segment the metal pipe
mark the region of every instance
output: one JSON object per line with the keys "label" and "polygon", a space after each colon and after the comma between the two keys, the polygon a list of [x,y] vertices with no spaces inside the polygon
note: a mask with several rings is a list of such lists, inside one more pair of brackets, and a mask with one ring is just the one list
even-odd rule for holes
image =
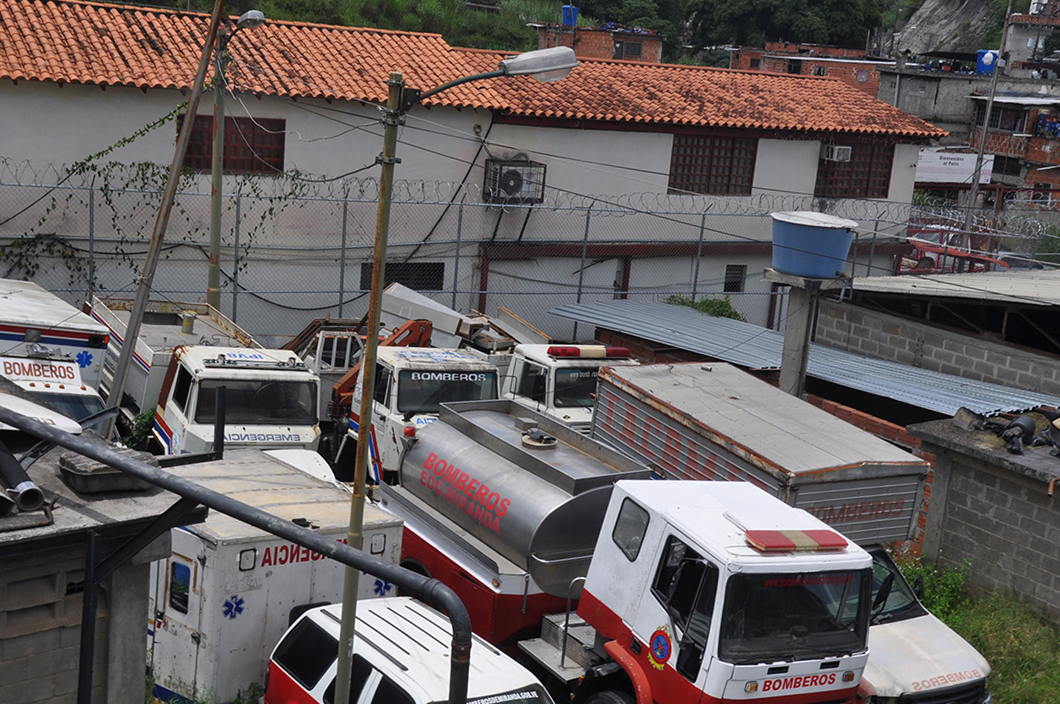
{"label": "metal pipe", "polygon": [[[580,267],[576,300],[577,303],[581,303],[583,285],[587,254],[587,246],[590,228],[591,212],[592,204],[586,211],[586,216]],[[572,342],[578,343],[578,324],[576,320],[574,324]]]}
{"label": "metal pipe", "polygon": [[82,614],[80,632],[79,659],[77,698],[77,704],[91,704],[92,692],[93,660],[95,649],[95,634],[98,593],[95,569],[101,550],[101,538],[97,531],[88,529],[82,597]]}
{"label": "metal pipe", "polygon": [[223,164],[225,137],[225,104],[224,100],[225,80],[225,60],[224,56],[228,42],[232,35],[224,30],[219,30],[214,49],[214,64],[215,68],[214,87],[214,129],[211,159],[211,210],[209,251],[208,284],[206,295],[207,303],[220,311],[220,264],[223,181]]}
{"label": "metal pipe", "polygon": [[0,478],[7,487],[19,510],[27,512],[39,510],[44,504],[44,494],[30,478],[23,467],[4,443],[0,440]]}
{"label": "metal pipe", "polygon": [[443,583],[390,563],[259,509],[123,454],[113,449],[67,433],[0,406],[0,421],[38,437],[116,468],[176,494],[318,553],[350,567],[374,575],[441,607],[448,616],[453,628],[449,697],[451,704],[466,704],[469,659],[472,639],[471,622],[466,608],[454,592]]}
{"label": "metal pipe", "polygon": [[705,227],[706,211],[701,215],[701,222],[699,232],[699,236],[696,259],[695,263],[692,290],[692,302],[695,303],[698,289],[698,281],[700,270],[700,265],[702,254],[702,249]]}
{"label": "metal pipe", "polygon": [[457,298],[460,254],[464,208],[466,197],[466,193],[461,201],[458,211],[458,218],[456,238],[456,248],[454,256],[453,288],[452,301],[451,307],[457,311]]}
{"label": "metal pipe", "polygon": [[568,593],[566,605],[566,612],[564,626],[561,636],[561,642],[560,646],[561,654],[559,666],[561,670],[565,665],[566,644],[568,635],[573,589],[576,582],[580,581],[584,584],[586,577],[580,576],[573,579],[568,587]]}
{"label": "metal pipe", "polygon": [[238,284],[239,262],[240,227],[241,215],[241,193],[237,193],[235,208],[234,239],[233,274],[232,317],[232,321],[236,323],[237,317],[237,307],[239,286]]}

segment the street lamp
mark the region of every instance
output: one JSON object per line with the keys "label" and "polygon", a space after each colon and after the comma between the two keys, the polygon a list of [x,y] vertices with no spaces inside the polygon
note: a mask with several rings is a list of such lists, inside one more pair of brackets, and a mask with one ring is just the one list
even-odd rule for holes
{"label": "street lamp", "polygon": [[[362,544],[362,531],[371,419],[382,290],[383,286],[394,168],[400,160],[395,157],[398,127],[401,123],[403,114],[424,99],[460,84],[506,76],[530,75],[543,82],[554,82],[566,77],[578,64],[573,49],[566,47],[555,47],[525,53],[500,61],[497,70],[463,77],[424,92],[406,88],[402,74],[396,71],[390,74],[388,100],[384,115],[384,144],[379,160],[381,167],[376,235],[365,346],[362,358],[361,399],[348,544],[358,549]],[[352,655],[359,575],[356,570],[347,568],[345,574],[338,668],[335,698],[336,704],[349,704]],[[466,701],[467,668],[452,667],[449,693],[450,701]],[[465,651],[452,650],[453,665],[468,662],[470,644]],[[463,679],[458,681],[458,671]]]}
{"label": "street lamp", "polygon": [[227,62],[226,52],[229,41],[243,28],[254,29],[264,24],[266,20],[264,14],[257,10],[250,10],[239,17],[235,29],[230,33],[222,29],[218,33],[215,45],[214,56],[215,77],[214,102],[214,127],[211,166],[212,182],[209,260],[207,303],[215,308],[220,310],[220,263],[221,231],[222,186],[225,122],[224,92],[225,88],[225,73]]}

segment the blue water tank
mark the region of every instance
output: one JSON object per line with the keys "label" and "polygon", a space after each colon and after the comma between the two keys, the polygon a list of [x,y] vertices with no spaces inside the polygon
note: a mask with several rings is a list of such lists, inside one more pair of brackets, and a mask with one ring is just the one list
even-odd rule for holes
{"label": "blue water tank", "polygon": [[998,58],[998,52],[993,50],[978,50],[976,73],[981,74],[992,74]]}
{"label": "blue water tank", "polygon": [[562,8],[562,25],[568,27],[572,27],[576,26],[577,22],[578,9],[576,6],[568,5],[564,5]]}
{"label": "blue water tank", "polygon": [[801,277],[830,279],[843,275],[853,238],[853,230],[859,226],[857,222],[817,212],[780,212],[772,214],[773,228],[772,266],[777,271]]}

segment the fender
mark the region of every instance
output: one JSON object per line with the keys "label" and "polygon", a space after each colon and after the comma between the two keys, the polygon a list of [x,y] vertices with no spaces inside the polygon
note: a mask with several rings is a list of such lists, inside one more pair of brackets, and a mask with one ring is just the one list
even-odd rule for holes
{"label": "fender", "polygon": [[653,701],[649,684],[641,666],[636,660],[619,645],[617,641],[612,640],[604,644],[604,651],[623,668],[632,681],[636,696],[636,704],[652,704]]}

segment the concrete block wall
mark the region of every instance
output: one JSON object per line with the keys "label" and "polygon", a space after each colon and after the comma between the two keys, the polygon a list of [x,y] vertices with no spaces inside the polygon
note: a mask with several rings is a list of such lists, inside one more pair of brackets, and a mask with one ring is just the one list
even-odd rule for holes
{"label": "concrete block wall", "polygon": [[1060,362],[1053,358],[976,337],[932,327],[926,324],[830,300],[821,300],[814,341],[832,347],[948,374],[1037,392],[1060,395]]}
{"label": "concrete block wall", "polygon": [[[60,554],[40,554],[19,558],[8,558],[0,562],[0,702],[7,704],[73,704],[76,700],[79,662],[82,600],[81,584],[84,574],[84,553],[65,551]],[[106,589],[100,589],[96,628],[96,641],[93,674],[93,701],[106,701],[108,596]]]}
{"label": "concrete block wall", "polygon": [[925,545],[925,554],[942,565],[959,566],[970,560],[966,580],[970,587],[983,591],[1001,589],[1019,594],[1056,621],[1060,621],[1060,555],[1055,547],[1060,543],[1060,513],[1057,509],[1060,496],[1048,496],[1046,483],[1031,480],[965,455],[941,456],[936,471],[945,487],[944,516],[932,517],[932,524],[938,521],[938,545]]}

